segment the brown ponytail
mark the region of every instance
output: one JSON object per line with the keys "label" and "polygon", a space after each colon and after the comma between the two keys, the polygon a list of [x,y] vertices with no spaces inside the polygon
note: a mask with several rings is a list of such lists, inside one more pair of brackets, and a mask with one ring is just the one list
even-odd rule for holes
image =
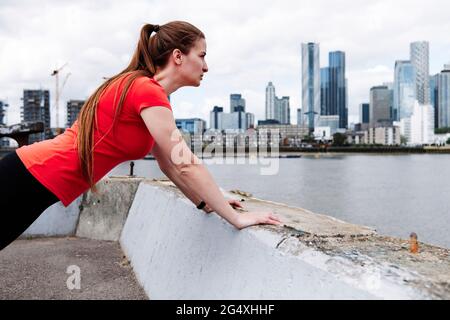
{"label": "brown ponytail", "polygon": [[[88,183],[92,191],[96,192],[94,173],[94,134],[95,130],[98,126],[96,113],[99,100],[106,88],[116,81],[122,81],[126,76],[131,75],[128,79],[120,95],[119,101],[115,109],[115,113],[113,123],[111,128],[113,128],[122,107],[130,86],[136,78],[142,76],[153,77],[158,68],[164,68],[166,65],[170,56],[174,49],[178,49],[184,54],[188,54],[190,50],[198,39],[205,38],[204,34],[194,26],[186,22],[180,21],[173,21],[161,26],[146,24],[141,28],[140,35],[137,47],[129,64],[123,71],[105,81],[87,100],[82,108],[78,117],[78,130],[77,143],[78,155],[82,174]],[[116,101],[114,98],[114,105]]]}

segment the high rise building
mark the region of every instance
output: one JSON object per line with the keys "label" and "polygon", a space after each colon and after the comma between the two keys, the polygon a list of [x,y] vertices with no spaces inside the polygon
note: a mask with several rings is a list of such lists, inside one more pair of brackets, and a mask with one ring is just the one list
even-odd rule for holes
{"label": "high rise building", "polygon": [[275,88],[272,82],[269,82],[266,88],[265,112],[265,118],[266,120],[271,119],[275,119],[275,100],[276,102]]}
{"label": "high rise building", "polygon": [[329,100],[330,94],[330,72],[329,67],[323,67],[325,68],[320,68],[320,79],[321,83],[320,90],[320,115],[327,115],[331,112],[330,107],[330,98]]}
{"label": "high rise building", "polygon": [[232,113],[223,113],[221,119],[221,123],[219,129],[220,130],[230,130],[228,129],[238,130],[238,129],[242,131],[247,129],[246,126],[247,122],[247,118],[246,113],[242,112],[234,112]]}
{"label": "high rise building", "polygon": [[203,120],[199,118],[190,118],[186,119],[177,119],[175,120],[177,128],[183,131],[188,133],[197,135],[202,134],[206,129],[206,122]]}
{"label": "high rise building", "polygon": [[301,108],[297,108],[297,125],[299,126],[303,125],[303,117],[302,110]]}
{"label": "high rise building", "polygon": [[416,96],[418,101],[420,105],[428,104],[430,99],[429,94],[429,43],[426,41],[419,41],[410,43],[410,60],[415,69]]}
{"label": "high rise building", "polygon": [[347,81],[345,75],[345,52],[341,51],[335,51],[329,53],[329,79],[330,83],[329,98],[329,112],[325,115],[339,115],[339,128],[347,128],[348,124],[347,95]]}
{"label": "high rise building", "polygon": [[50,126],[50,95],[49,90],[23,90],[23,103],[21,115],[22,121],[25,122],[29,121],[34,122],[39,121],[44,123],[44,133],[32,134],[29,137],[29,144],[40,141],[48,139],[52,137]]}
{"label": "high rise building", "polygon": [[407,144],[412,145],[416,145],[429,144],[433,143],[434,139],[434,111],[431,105],[419,105],[418,101],[415,101],[412,112],[411,116],[408,118],[404,118],[400,121],[401,131],[407,140]]}
{"label": "high rise building", "polygon": [[438,107],[439,111],[438,112],[439,120],[438,122],[439,128],[450,127],[450,63],[449,65],[445,65],[443,70],[439,73],[438,80]]}
{"label": "high rise building", "polygon": [[369,124],[370,122],[370,112],[369,103],[361,103],[359,106],[359,122],[362,124]]}
{"label": "high rise building", "polygon": [[76,120],[85,102],[86,101],[80,100],[69,100],[67,103],[67,122],[66,127],[71,127]]}
{"label": "high rise building", "polygon": [[407,60],[397,60],[395,63],[394,79],[393,92],[393,106],[392,117],[393,121],[399,121],[404,118],[410,117],[412,113],[413,106],[416,99],[416,86],[415,69],[411,61]]}
{"label": "high rise building", "polygon": [[290,109],[289,98],[288,96],[284,96],[281,98],[276,98],[275,108],[276,112],[275,117],[274,119],[279,121],[280,124],[290,124]]}
{"label": "high rise building", "polygon": [[235,112],[239,106],[240,108],[241,106],[241,111],[242,109],[245,113],[245,108],[246,102],[245,104],[245,99],[243,99],[241,94],[230,94],[230,113]]}
{"label": "high rise building", "polygon": [[275,92],[275,88],[272,82],[269,82],[266,88],[266,120],[277,120],[281,124],[290,124],[290,115],[289,96],[283,96],[282,98],[278,98]]}
{"label": "high rise building", "polygon": [[341,51],[329,52],[329,67],[320,68],[320,115],[339,115],[339,128],[347,128],[348,124],[347,88],[347,81],[345,77],[345,52]]}
{"label": "high rise building", "polygon": [[391,115],[391,101],[393,93],[387,86],[375,86],[370,89],[370,102],[369,111],[370,127],[385,126],[392,124]]}
{"label": "high rise building", "polygon": [[[4,102],[0,100],[0,125],[5,125],[7,124],[6,117],[6,110],[5,108],[9,106],[9,105]],[[0,138],[0,147],[8,147],[9,145],[9,140],[6,138]]]}
{"label": "high rise building", "polygon": [[223,107],[214,106],[213,110],[210,113],[210,129],[214,129],[219,130],[221,129],[221,119],[223,112]]}
{"label": "high rise building", "polygon": [[430,86],[430,103],[432,106],[434,110],[434,111],[435,125],[434,123],[435,128],[439,128],[439,112],[438,97],[439,99],[438,92],[438,84],[439,74],[435,74],[437,75],[430,76],[429,80]]}
{"label": "high rise building", "polygon": [[6,109],[4,108],[8,107],[8,104],[0,100],[0,125],[6,125]]}
{"label": "high rise building", "polygon": [[302,46],[302,108],[307,116],[306,119],[308,127],[311,133],[314,131],[315,121],[320,113],[320,60],[319,43],[303,43]]}
{"label": "high rise building", "polygon": [[[254,125],[255,118],[254,114],[245,112],[245,101],[240,94],[234,94],[230,96],[230,109],[234,112],[226,113],[223,112],[223,107],[215,106],[210,113],[210,129],[217,130],[226,130],[230,129],[235,130],[239,130],[243,131]],[[239,99],[240,103],[236,103]]]}
{"label": "high rise building", "polygon": [[[245,111],[245,107],[241,106],[237,106],[235,107],[234,108],[234,112],[230,113],[233,116],[237,117],[237,125],[236,129],[247,129],[246,124],[247,126],[247,119]],[[234,114],[238,113],[237,114],[237,115]]]}
{"label": "high rise building", "polygon": [[246,113],[246,128],[254,128],[255,126],[255,117],[253,113]]}

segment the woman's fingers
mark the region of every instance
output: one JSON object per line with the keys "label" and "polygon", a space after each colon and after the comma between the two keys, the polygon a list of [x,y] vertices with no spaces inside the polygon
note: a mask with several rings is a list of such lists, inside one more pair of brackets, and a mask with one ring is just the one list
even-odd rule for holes
{"label": "woman's fingers", "polygon": [[270,214],[270,219],[281,222],[281,219],[277,216],[272,214],[271,216]]}
{"label": "woman's fingers", "polygon": [[267,219],[268,223],[276,225],[282,224],[282,223],[281,219],[277,216],[273,214],[268,214]]}
{"label": "woman's fingers", "polygon": [[233,208],[242,208],[242,206],[240,202],[236,200],[230,200],[229,203]]}
{"label": "woman's fingers", "polygon": [[213,211],[210,207],[206,205],[203,209],[204,212],[207,213],[211,213]]}

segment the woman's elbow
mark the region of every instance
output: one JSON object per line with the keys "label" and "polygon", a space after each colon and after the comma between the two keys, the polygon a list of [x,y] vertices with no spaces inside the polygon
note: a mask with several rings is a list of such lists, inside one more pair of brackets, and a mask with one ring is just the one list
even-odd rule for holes
{"label": "woman's elbow", "polygon": [[197,170],[198,165],[196,165],[192,163],[185,163],[175,166],[177,167],[177,171],[180,177],[184,178],[188,178],[193,176]]}

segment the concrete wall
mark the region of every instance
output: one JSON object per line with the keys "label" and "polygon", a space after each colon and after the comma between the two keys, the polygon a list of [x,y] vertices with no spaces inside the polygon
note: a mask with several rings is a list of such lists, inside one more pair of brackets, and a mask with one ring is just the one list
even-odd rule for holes
{"label": "concrete wall", "polygon": [[66,209],[59,203],[49,208],[23,235],[74,235],[90,238],[119,241],[132,266],[137,277],[150,299],[425,299],[450,299],[450,250],[420,243],[420,252],[416,254],[409,253],[407,240],[380,236],[371,228],[351,224],[328,216],[281,204],[249,197],[246,193],[239,192],[231,193],[224,192],[226,197],[246,200],[243,207],[249,211],[271,211],[283,218],[284,226],[254,226],[238,231],[215,213],[207,214],[197,209],[171,183],[126,177],[113,177],[102,180],[99,185],[100,193],[96,195],[87,192],[84,201],[80,198]]}
{"label": "concrete wall", "polygon": [[79,222],[76,234],[79,237],[83,237],[100,240],[105,240],[118,241],[130,207],[139,184],[144,178],[122,177],[116,176],[101,180],[97,185],[98,194],[94,194],[90,192],[87,193],[82,205],[81,209]]}
{"label": "concrete wall", "polygon": [[239,231],[216,215],[206,215],[192,206],[187,200],[180,198],[177,194],[143,182],[138,191],[120,240],[123,250],[130,260],[140,282],[151,299],[276,299],[327,298],[374,298],[371,294],[351,287],[301,259],[286,256],[275,248],[282,236],[273,235],[263,230],[246,229]]}
{"label": "concrete wall", "polygon": [[35,236],[61,236],[74,235],[77,225],[79,214],[79,208],[82,198],[81,196],[67,207],[64,207],[61,202],[57,202],[42,213],[39,217],[21,236],[21,238]]}
{"label": "concrete wall", "polygon": [[[144,181],[139,187],[121,235],[120,242],[133,267],[137,277],[150,299],[384,299],[419,299],[429,297],[433,295],[420,281],[430,282],[431,278],[424,280],[417,275],[416,270],[408,269],[400,263],[391,263],[371,256],[384,241],[370,228],[352,225],[327,216],[314,214],[305,210],[274,203],[248,199],[245,205],[250,210],[266,209],[277,212],[286,222],[285,227],[255,226],[239,231],[215,214],[206,215],[203,211],[198,210],[174,188],[156,182]],[[375,245],[364,251],[363,242]],[[344,252],[340,252],[340,247],[349,248]],[[407,281],[418,285],[406,285]],[[449,296],[448,288],[444,296]],[[392,257],[394,261],[401,258]],[[327,242],[328,248],[322,243]]]}

